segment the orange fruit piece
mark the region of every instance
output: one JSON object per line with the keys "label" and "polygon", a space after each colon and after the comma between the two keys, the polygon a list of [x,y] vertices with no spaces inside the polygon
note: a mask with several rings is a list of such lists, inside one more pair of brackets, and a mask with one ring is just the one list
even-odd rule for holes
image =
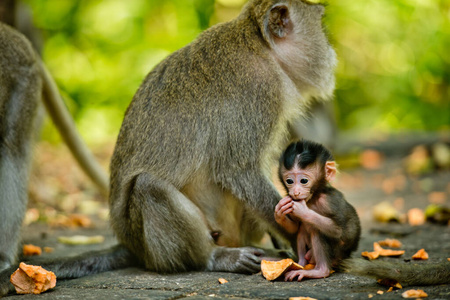
{"label": "orange fruit piece", "polygon": [[383,249],[379,244],[375,242],[374,245],[374,251],[379,253],[380,256],[400,256],[404,254],[406,252],[403,250],[399,250]]}
{"label": "orange fruit piece", "polygon": [[276,261],[272,261],[262,260],[261,264],[261,268],[262,274],[266,279],[270,281],[276,279],[282,275],[289,270],[298,270],[303,269],[303,266],[302,266],[295,262],[291,259],[282,259],[284,260]]}
{"label": "orange fruit piece", "polygon": [[46,270],[39,266],[28,265],[22,262],[21,262],[18,269],[12,274],[10,278],[10,282],[14,285],[17,293],[20,294],[39,294],[56,286],[56,277],[54,273]]}
{"label": "orange fruit piece", "polygon": [[411,257],[415,260],[427,260],[429,257],[428,253],[422,248]]}
{"label": "orange fruit piece", "polygon": [[30,244],[25,244],[23,247],[23,255],[25,256],[40,255],[42,254],[42,250],[41,247]]}

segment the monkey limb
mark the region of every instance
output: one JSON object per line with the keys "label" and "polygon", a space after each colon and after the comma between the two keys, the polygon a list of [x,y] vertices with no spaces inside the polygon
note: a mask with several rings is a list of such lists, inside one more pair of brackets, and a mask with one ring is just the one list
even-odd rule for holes
{"label": "monkey limb", "polygon": [[[298,201],[293,201],[293,214],[299,217],[302,223],[307,224],[311,227],[319,231],[326,236],[336,238],[340,238],[342,234],[342,228],[337,225],[335,221],[330,218],[320,214],[313,210],[309,208],[305,200]],[[318,200],[317,199],[318,203],[326,201],[327,204],[329,200],[326,199],[326,195],[322,194]]]}
{"label": "monkey limb", "polygon": [[53,118],[58,129],[74,154],[87,173],[106,195],[108,188],[108,178],[81,140],[57,90],[56,85],[29,42],[24,36],[5,24],[0,23],[0,164],[0,204],[2,208],[0,212],[0,270],[7,268],[15,261],[19,239],[19,234],[28,199],[27,192],[32,144],[35,130],[40,126],[40,110],[42,100]]}
{"label": "monkey limb", "polygon": [[347,259],[343,261],[340,267],[343,271],[353,274],[370,277],[374,277],[378,279],[390,279],[395,280],[401,284],[406,286],[423,285],[450,284],[450,263],[446,262],[440,263],[419,264],[409,263],[396,263],[384,261],[369,261],[359,258],[354,259]]}

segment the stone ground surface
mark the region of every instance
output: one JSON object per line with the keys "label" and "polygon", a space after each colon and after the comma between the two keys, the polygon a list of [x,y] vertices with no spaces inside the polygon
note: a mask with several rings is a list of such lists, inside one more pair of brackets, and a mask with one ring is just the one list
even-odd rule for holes
{"label": "stone ground surface", "polygon": [[[450,299],[450,284],[434,286],[412,287],[387,292],[387,287],[377,284],[374,279],[361,277],[336,272],[326,279],[306,280],[299,282],[267,281],[259,274],[247,275],[224,273],[191,272],[182,274],[162,275],[135,268],[128,268],[72,280],[58,281],[55,288],[40,295],[7,295],[6,299],[179,299],[287,299],[291,297],[306,296],[318,299],[370,299],[372,294],[373,299],[402,299],[401,293],[408,289],[417,288],[423,289],[428,295],[428,299]],[[337,184],[347,198],[357,209],[362,221],[363,231],[358,251],[354,253],[354,257],[359,257],[362,251],[371,251],[373,242],[389,238],[398,238],[403,244],[402,249],[407,252],[400,258],[386,258],[392,261],[422,264],[431,262],[450,263],[447,259],[450,255],[450,226],[429,224],[412,227],[407,224],[385,224],[377,223],[372,220],[372,206],[384,200],[391,202],[401,198],[404,212],[413,207],[425,208],[429,203],[427,199],[428,192],[436,191],[445,193],[448,206],[450,191],[450,170],[435,170],[429,174],[416,177],[406,176],[406,185],[400,190],[386,193],[383,189],[383,180],[389,180],[401,173],[403,157],[408,151],[409,147],[395,140],[395,145],[404,145],[395,147],[388,143],[380,150],[385,152],[385,161],[378,170],[370,170],[359,168],[347,169],[341,172],[341,180]],[[86,251],[107,248],[116,243],[113,235],[106,222],[96,221],[96,227],[92,229],[55,229],[43,224],[33,224],[24,228],[23,233],[24,242],[42,246],[55,247],[54,253],[42,254],[45,258],[72,255]],[[102,244],[86,246],[70,246],[57,243],[57,236],[76,234],[93,235],[100,234],[106,236],[106,241]],[[431,257],[428,261],[408,261],[415,252],[424,247]],[[222,285],[218,282],[218,278],[225,278],[229,282]],[[378,186],[376,180],[381,180]],[[384,294],[377,294],[380,290]]]}

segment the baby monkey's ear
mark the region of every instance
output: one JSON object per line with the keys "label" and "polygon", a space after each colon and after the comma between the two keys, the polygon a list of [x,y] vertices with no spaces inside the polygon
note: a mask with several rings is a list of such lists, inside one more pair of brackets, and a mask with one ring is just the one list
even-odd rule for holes
{"label": "baby monkey's ear", "polygon": [[327,161],[325,165],[325,177],[328,182],[332,182],[335,179],[337,171],[337,166],[335,162],[336,161]]}

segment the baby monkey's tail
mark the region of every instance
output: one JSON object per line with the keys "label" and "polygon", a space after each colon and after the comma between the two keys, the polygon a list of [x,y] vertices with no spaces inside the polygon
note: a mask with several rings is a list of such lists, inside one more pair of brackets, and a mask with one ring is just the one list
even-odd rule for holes
{"label": "baby monkey's tail", "polygon": [[357,275],[373,277],[380,279],[388,279],[395,280],[404,286],[423,285],[450,284],[450,262],[446,261],[439,263],[427,263],[419,264],[411,262],[412,263],[396,263],[384,261],[370,261],[360,258],[356,258],[352,259],[345,259],[340,267],[342,271]]}

